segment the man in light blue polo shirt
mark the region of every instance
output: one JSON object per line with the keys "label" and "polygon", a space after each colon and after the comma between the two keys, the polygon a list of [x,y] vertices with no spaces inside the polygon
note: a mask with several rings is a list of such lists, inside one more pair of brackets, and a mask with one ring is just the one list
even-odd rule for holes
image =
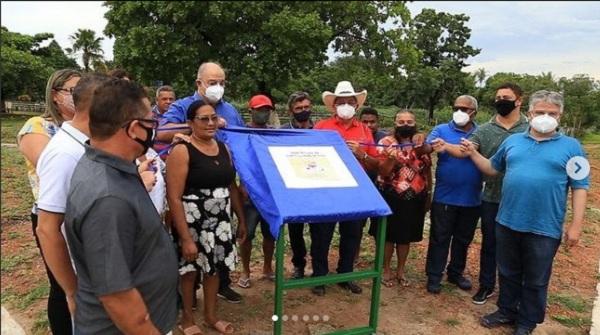
{"label": "man in light blue polo shirt", "polygon": [[505,140],[491,159],[484,158],[470,141],[462,140],[462,150],[470,155],[473,161],[482,172],[492,176],[501,172],[505,173],[501,202],[496,220],[496,246],[499,275],[499,289],[498,310],[481,318],[481,325],[489,328],[505,324],[518,324],[514,334],[520,335],[531,334],[536,325],[544,321],[548,286],[554,257],[561,241],[563,221],[565,217],[568,188],[572,190],[573,221],[564,234],[566,246],[571,247],[577,244],[581,233],[589,182],[589,172],[582,167],[573,174],[567,173],[567,163],[573,158],[584,160],[585,154],[578,141],[557,131],[557,127],[564,108],[564,101],[561,94],[543,90],[535,93],[530,97],[529,110],[530,128],[525,132],[512,135]]}
{"label": "man in light blue polo shirt", "polygon": [[[244,127],[245,125],[239,113],[233,105],[223,100],[225,81],[225,72],[218,63],[207,62],[200,65],[198,70],[196,82],[197,90],[193,95],[178,100],[172,103],[167,111],[162,117],[159,130],[157,134],[157,139],[161,141],[170,143],[176,133],[190,133],[186,123],[186,115],[188,107],[196,100],[205,100],[214,107],[217,114],[220,118],[219,127],[233,126]],[[217,132],[217,139],[222,140],[220,132]],[[172,131],[166,130],[170,128],[175,128]]]}
{"label": "man in light blue polo shirt", "polygon": [[[456,158],[443,151],[438,151],[438,160],[436,174],[436,181],[431,212],[431,226],[426,266],[427,280],[427,291],[434,294],[440,293],[444,268],[446,268],[448,282],[456,285],[463,290],[470,290],[472,286],[471,282],[463,274],[466,264],[468,248],[473,238],[480,212],[482,181],[481,173],[469,158]],[[446,124],[439,125],[432,130],[428,137],[426,142],[435,145],[436,139],[440,139],[450,144],[459,144],[462,138],[468,138],[478,127],[473,121],[477,111],[477,100],[471,96],[464,95],[457,98],[454,104],[453,120]],[[447,262],[450,248],[451,252],[450,263]],[[431,151],[431,146],[426,146],[427,150]]]}

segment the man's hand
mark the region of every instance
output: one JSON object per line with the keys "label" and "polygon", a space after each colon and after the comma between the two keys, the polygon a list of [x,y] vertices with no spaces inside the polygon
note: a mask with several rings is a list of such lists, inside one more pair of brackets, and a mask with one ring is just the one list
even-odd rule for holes
{"label": "man's hand", "polygon": [[190,143],[191,141],[191,137],[182,133],[176,133],[173,138],[173,139],[171,143],[173,145],[180,142],[185,142]]}
{"label": "man's hand", "polygon": [[156,183],[156,176],[154,172],[155,171],[149,170],[140,173],[140,178],[141,176],[142,180],[147,192],[150,192],[154,187]]}
{"label": "man's hand", "polygon": [[476,147],[473,142],[470,141],[466,139],[462,138],[461,141],[460,148],[461,152],[465,153],[466,155],[470,156],[476,151]]}
{"label": "man's hand", "polygon": [[446,151],[446,142],[441,138],[437,138],[430,142],[433,149],[436,153],[442,153]]}
{"label": "man's hand", "polygon": [[227,127],[227,122],[224,118],[220,117],[218,119],[217,128],[222,128]]}
{"label": "man's hand", "polygon": [[236,233],[236,239],[238,240],[238,244],[241,245],[244,243],[245,243],[247,236],[247,228],[245,224],[243,225],[238,224],[237,230]]}
{"label": "man's hand", "polygon": [[181,244],[182,254],[183,258],[188,262],[192,262],[196,260],[198,256],[198,249],[195,242],[192,239],[184,241]]}
{"label": "man's hand", "polygon": [[567,251],[571,248],[577,245],[579,241],[581,233],[581,228],[576,226],[572,223],[568,228],[565,233],[564,240],[565,248]]}
{"label": "man's hand", "polygon": [[346,141],[346,145],[347,144],[349,148],[356,157],[361,158],[363,157],[365,152],[360,147],[360,143],[359,145],[358,141],[354,141],[348,140],[350,141]]}

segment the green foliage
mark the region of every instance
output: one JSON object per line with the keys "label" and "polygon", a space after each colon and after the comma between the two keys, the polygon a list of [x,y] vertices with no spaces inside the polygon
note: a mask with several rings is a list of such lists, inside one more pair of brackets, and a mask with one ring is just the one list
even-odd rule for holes
{"label": "green foliage", "polygon": [[239,2],[210,2],[201,4],[190,2],[123,2],[109,1],[104,4],[110,8],[105,16],[109,21],[104,33],[115,38],[114,54],[116,62],[135,74],[143,83],[151,83],[158,80],[173,84],[177,89],[186,87],[189,91],[198,66],[203,61],[218,60],[228,71],[228,94],[238,97],[258,92],[288,94],[280,91],[290,80],[321,66],[327,59],[326,53],[329,44],[336,51],[357,56],[362,55],[368,59],[381,59],[382,64],[387,66],[410,58],[409,47],[402,41],[403,35],[398,32],[384,32],[378,27],[389,19],[397,23],[409,20],[409,14],[403,2],[384,1],[374,2],[301,2],[287,1]]}
{"label": "green foliage", "polygon": [[562,294],[551,294],[548,298],[548,304],[558,304],[563,306],[575,312],[583,313],[590,309],[590,305],[582,298],[578,296],[573,296]]}
{"label": "green foliage", "polygon": [[104,37],[96,37],[95,31],[88,29],[78,29],[70,38],[73,42],[72,50],[70,48],[71,53],[74,54],[81,51],[82,62],[86,72],[90,71],[90,64],[93,63],[99,64],[97,62],[103,59],[103,51],[101,47],[101,42]]}
{"label": "green foliage", "polygon": [[48,78],[53,71],[60,68],[71,67],[76,68],[77,64],[71,59],[67,57],[62,49],[54,39],[46,47],[40,46],[48,40],[53,39],[53,35],[49,33],[41,33],[32,36],[8,31],[7,27],[1,26],[1,47],[2,71],[1,77],[2,87],[2,100],[13,99],[22,95],[26,95],[38,101],[43,98],[46,84]]}

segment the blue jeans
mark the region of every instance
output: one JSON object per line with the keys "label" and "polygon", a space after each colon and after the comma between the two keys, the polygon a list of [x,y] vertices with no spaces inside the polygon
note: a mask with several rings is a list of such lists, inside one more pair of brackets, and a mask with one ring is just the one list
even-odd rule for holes
{"label": "blue jeans", "polygon": [[426,271],[429,282],[437,284],[441,282],[448,258],[448,254],[451,250],[450,262],[447,266],[447,275],[452,278],[456,278],[462,275],[466,265],[468,247],[472,241],[476,227],[480,214],[480,207],[467,207],[447,205],[441,203],[433,202],[431,210],[431,225],[426,264]]}
{"label": "blue jeans", "polygon": [[496,218],[500,204],[483,201],[481,205],[481,225],[482,241],[480,255],[480,269],[479,280],[480,288],[483,288],[493,290],[496,284],[496,275],[497,271],[496,258],[496,243],[495,234]]}
{"label": "blue jeans", "polygon": [[549,280],[551,275],[553,260],[561,240],[536,234],[519,232],[497,223],[496,228],[496,252],[499,276],[499,296],[497,304],[500,311],[507,316],[516,320],[518,325],[531,329],[535,328],[537,324],[544,321]]}

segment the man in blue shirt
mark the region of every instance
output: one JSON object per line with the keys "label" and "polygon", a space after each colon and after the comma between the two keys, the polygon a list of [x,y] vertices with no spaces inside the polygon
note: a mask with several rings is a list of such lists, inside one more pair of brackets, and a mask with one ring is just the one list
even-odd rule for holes
{"label": "man in blue shirt", "polygon": [[589,181],[589,170],[569,175],[567,168],[569,161],[575,157],[584,161],[585,153],[577,140],[557,132],[557,127],[564,108],[564,101],[561,94],[543,90],[535,93],[530,97],[529,108],[530,128],[525,132],[512,135],[503,142],[494,156],[488,160],[478,152],[472,142],[463,139],[462,150],[467,153],[482,172],[493,176],[501,172],[505,173],[496,229],[497,259],[499,275],[499,287],[498,310],[481,318],[481,325],[489,328],[505,324],[518,324],[514,334],[520,335],[531,334],[536,325],[544,321],[548,286],[554,257],[561,241],[563,221],[565,217],[568,188],[572,190],[573,219],[564,236],[567,249],[576,245],[581,234]]}
{"label": "man in blue shirt", "polygon": [[[197,90],[193,95],[180,99],[171,104],[168,110],[163,116],[160,122],[160,127],[157,135],[157,139],[164,142],[171,142],[175,133],[190,133],[186,123],[186,112],[191,103],[197,100],[205,100],[214,107],[217,114],[220,118],[219,123],[219,128],[230,126],[244,127],[244,123],[239,113],[233,105],[223,100],[225,81],[225,72],[218,63],[207,62],[200,65],[198,70],[196,82]],[[217,132],[217,139],[222,140],[220,132]],[[174,130],[167,130],[172,127]]]}
{"label": "man in blue shirt", "polygon": [[[470,290],[473,285],[463,274],[466,264],[468,248],[473,238],[480,212],[482,182],[481,174],[475,165],[467,158],[455,158],[443,150],[438,152],[438,160],[436,172],[436,181],[431,212],[431,226],[426,266],[427,280],[427,291],[434,294],[440,293],[444,268],[446,267],[448,281],[456,285],[463,290]],[[450,144],[459,144],[462,138],[467,138],[478,128],[473,121],[477,111],[477,99],[465,95],[457,98],[454,104],[453,120],[446,124],[439,125],[432,130],[427,139],[428,143],[435,143],[436,138]],[[452,256],[447,266],[449,248]]]}
{"label": "man in blue shirt", "polygon": [[[225,72],[219,64],[211,62],[207,62],[201,64],[198,70],[196,82],[197,90],[193,95],[180,99],[172,103],[166,113],[163,114],[157,134],[157,140],[163,142],[171,143],[174,135],[178,133],[190,134],[190,130],[186,123],[187,119],[187,109],[194,101],[201,100],[205,100],[214,107],[216,112],[219,117],[219,128],[230,126],[245,127],[244,123],[240,115],[234,106],[222,99],[224,91],[225,81]],[[241,302],[241,296],[230,288],[231,281],[229,277],[229,271],[219,271],[220,284],[218,296],[232,303],[237,303]],[[220,130],[216,135],[217,139],[223,141]],[[167,130],[172,127],[174,130]]]}

